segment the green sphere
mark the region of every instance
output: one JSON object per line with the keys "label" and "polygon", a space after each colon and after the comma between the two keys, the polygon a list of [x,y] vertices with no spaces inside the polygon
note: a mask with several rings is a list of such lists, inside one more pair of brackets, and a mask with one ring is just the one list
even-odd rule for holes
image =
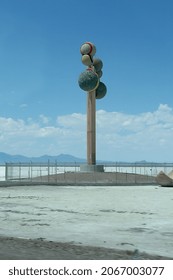
{"label": "green sphere", "polygon": [[101,78],[103,74],[102,70],[101,70],[97,72],[98,77]]}
{"label": "green sphere", "polygon": [[103,65],[103,64],[102,60],[98,58],[94,58],[93,61],[93,66],[95,67],[95,71],[98,72],[102,69]]}
{"label": "green sphere", "polygon": [[99,83],[99,78],[97,74],[91,69],[88,69],[86,70],[80,74],[78,81],[79,86],[82,90],[90,92],[89,91],[95,90],[98,87]]}
{"label": "green sphere", "polygon": [[100,82],[98,88],[96,90],[96,99],[100,99],[104,97],[106,95],[107,89],[104,83]]}

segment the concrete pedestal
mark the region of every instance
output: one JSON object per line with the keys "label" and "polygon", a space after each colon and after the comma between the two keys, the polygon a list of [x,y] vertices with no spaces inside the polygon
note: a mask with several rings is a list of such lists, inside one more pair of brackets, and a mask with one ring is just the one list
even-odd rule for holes
{"label": "concrete pedestal", "polygon": [[104,165],[93,165],[84,164],[80,165],[80,172],[104,172]]}

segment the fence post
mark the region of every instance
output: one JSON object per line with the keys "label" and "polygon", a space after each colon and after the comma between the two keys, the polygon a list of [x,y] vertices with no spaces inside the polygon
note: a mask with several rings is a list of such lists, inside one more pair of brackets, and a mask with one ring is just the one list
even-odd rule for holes
{"label": "fence post", "polygon": [[31,181],[32,183],[33,172],[32,174],[33,170],[32,167],[33,169],[33,165],[32,161],[30,162],[31,166]]}
{"label": "fence post", "polygon": [[50,161],[48,159],[48,184],[50,180]]}
{"label": "fence post", "polygon": [[21,180],[21,162],[19,162],[19,180]]}
{"label": "fence post", "polygon": [[136,162],[135,165],[135,186],[137,182],[136,181]]}
{"label": "fence post", "polygon": [[8,163],[5,163],[5,181],[9,180],[8,179]]}
{"label": "fence post", "polygon": [[57,159],[56,161],[56,185],[58,181],[58,170]]}

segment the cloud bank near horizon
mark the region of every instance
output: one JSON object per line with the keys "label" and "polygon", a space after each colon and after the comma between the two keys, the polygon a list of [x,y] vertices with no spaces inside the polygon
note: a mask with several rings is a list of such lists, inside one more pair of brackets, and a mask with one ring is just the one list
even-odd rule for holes
{"label": "cloud bank near horizon", "polygon": [[[173,126],[173,109],[166,104],[160,104],[158,108],[153,112],[147,112],[136,115],[132,115],[120,112],[109,112],[102,110],[97,111],[97,160],[126,161],[135,161],[139,160],[173,162],[172,152]],[[69,115],[58,116],[56,121],[51,120],[48,116],[40,115],[37,121],[30,118],[26,120],[0,117],[0,144],[2,152],[14,154],[22,154],[28,156],[37,156],[45,154],[53,155],[57,155],[62,153],[71,154],[78,157],[86,158],[86,114],[74,113]]]}

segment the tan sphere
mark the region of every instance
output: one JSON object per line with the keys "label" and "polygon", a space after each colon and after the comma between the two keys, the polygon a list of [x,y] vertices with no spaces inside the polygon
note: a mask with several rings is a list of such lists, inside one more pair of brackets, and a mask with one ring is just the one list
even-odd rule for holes
{"label": "tan sphere", "polygon": [[87,42],[85,43],[81,46],[80,51],[82,55],[88,54],[89,55],[94,56],[96,52],[96,48],[95,45],[90,42]]}
{"label": "tan sphere", "polygon": [[83,54],[81,59],[83,64],[87,66],[91,66],[92,64],[92,60],[90,55],[86,54],[84,56]]}

